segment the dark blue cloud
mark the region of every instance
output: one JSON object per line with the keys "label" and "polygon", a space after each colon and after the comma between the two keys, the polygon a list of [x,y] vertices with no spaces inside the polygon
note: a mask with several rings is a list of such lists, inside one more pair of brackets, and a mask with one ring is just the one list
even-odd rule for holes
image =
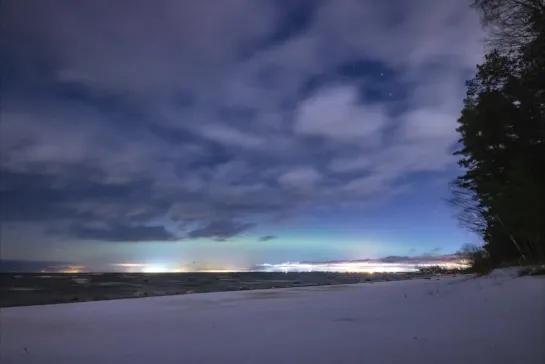
{"label": "dark blue cloud", "polygon": [[294,37],[302,35],[311,26],[317,8],[321,5],[321,1],[293,0],[282,0],[273,2],[277,8],[279,13],[276,28],[268,39],[264,42],[263,47],[268,47],[285,42]]}
{"label": "dark blue cloud", "polygon": [[277,238],[276,236],[272,235],[265,235],[267,236],[263,236],[258,239],[259,241],[264,242],[273,240]]}
{"label": "dark blue cloud", "polygon": [[70,229],[71,236],[84,240],[106,241],[113,242],[163,242],[167,241],[180,240],[180,238],[170,232],[163,226],[129,225],[112,224],[102,227],[96,227],[77,225],[73,225]]}
{"label": "dark blue cloud", "polygon": [[80,175],[63,181],[58,176],[49,176],[38,173],[15,173],[4,170],[0,172],[2,187],[0,191],[0,215],[2,221],[22,222],[35,221],[45,221],[49,222],[60,221],[67,219],[74,220],[94,220],[102,218],[101,211],[83,210],[78,206],[90,203],[98,205],[102,203],[126,205],[142,196],[149,195],[149,183],[142,181],[133,181],[129,184],[104,184],[87,180],[94,174],[99,176],[101,171],[88,171],[81,168],[74,172]]}
{"label": "dark blue cloud", "polygon": [[60,267],[65,267],[70,265],[62,262],[40,261],[18,260],[4,260],[4,259],[0,261],[0,272],[13,273],[31,273],[38,272],[46,270],[54,269],[58,269]]}
{"label": "dark blue cloud", "polygon": [[272,10],[275,14],[275,18],[274,26],[264,37],[242,51],[243,58],[247,59],[259,52],[286,42],[295,37],[303,35],[312,25],[317,10],[322,3],[322,0],[311,1],[305,0],[269,0],[272,6]]}
{"label": "dark blue cloud", "polygon": [[[396,6],[365,1],[273,1],[233,0],[229,2],[160,0],[158,4],[144,1],[62,2],[3,2],[0,17],[6,35],[0,55],[2,67],[0,138],[0,216],[2,221],[44,226],[60,234],[86,240],[129,241],[172,240],[178,237],[225,240],[253,230],[256,222],[296,215],[303,210],[358,201],[363,207],[371,196],[392,194],[409,175],[439,172],[451,162],[449,146],[455,141],[450,125],[457,115],[458,88],[464,89],[462,74],[475,63],[475,46],[466,41],[478,28],[469,17],[457,16],[457,27],[452,28],[452,14],[467,15],[468,10],[454,0],[438,3],[426,0],[415,5]],[[422,25],[421,15],[428,10],[434,11],[432,29]],[[189,225],[199,227],[189,232],[177,227]],[[94,229],[95,223],[109,228]]]}
{"label": "dark blue cloud", "polygon": [[186,237],[193,239],[205,238],[209,238],[220,241],[225,241],[250,229],[255,226],[253,223],[243,223],[235,221],[229,220],[222,220],[220,221],[213,221],[199,228],[193,230],[188,233]]}

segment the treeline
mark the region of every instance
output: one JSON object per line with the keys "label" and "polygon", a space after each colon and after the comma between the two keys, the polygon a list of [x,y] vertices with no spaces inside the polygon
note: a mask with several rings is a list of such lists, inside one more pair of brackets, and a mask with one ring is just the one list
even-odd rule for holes
{"label": "treeline", "polygon": [[452,204],[457,208],[459,220],[463,225],[480,235],[484,242],[484,253],[491,264],[495,266],[504,263],[527,263],[544,262],[545,258],[545,0],[474,0],[474,6],[480,14],[489,36],[488,42],[489,50],[483,63],[477,67],[477,75],[467,83],[467,94],[459,122],[460,149],[455,152],[464,173],[452,182]]}

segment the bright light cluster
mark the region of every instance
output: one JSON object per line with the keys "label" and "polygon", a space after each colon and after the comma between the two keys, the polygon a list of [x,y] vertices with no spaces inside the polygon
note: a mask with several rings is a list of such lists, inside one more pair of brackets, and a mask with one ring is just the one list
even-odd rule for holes
{"label": "bright light cluster", "polygon": [[181,269],[177,268],[170,267],[166,265],[160,264],[151,264],[129,263],[120,263],[115,266],[122,268],[128,272],[132,272],[139,273],[137,272],[146,273],[171,273],[183,271]]}
{"label": "bright light cluster", "polygon": [[280,264],[264,264],[259,266],[260,270],[268,272],[334,272],[357,273],[376,273],[383,272],[387,273],[406,272],[417,272],[419,268],[433,266],[438,266],[449,269],[465,268],[463,264],[451,262],[438,262],[421,264],[407,263],[394,263],[372,262],[341,262],[313,263],[288,262]]}
{"label": "bright light cluster", "polygon": [[142,270],[143,273],[163,273],[170,272],[170,268],[169,270],[168,267],[160,265],[149,265],[143,267]]}
{"label": "bright light cluster", "polygon": [[41,270],[41,273],[56,273],[75,274],[82,273],[86,271],[87,271],[85,266],[79,265],[69,265],[67,266],[59,266]]}

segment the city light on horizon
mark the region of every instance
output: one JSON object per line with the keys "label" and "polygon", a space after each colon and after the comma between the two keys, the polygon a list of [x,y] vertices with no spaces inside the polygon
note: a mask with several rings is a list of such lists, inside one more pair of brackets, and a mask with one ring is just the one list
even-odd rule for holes
{"label": "city light on horizon", "polygon": [[436,262],[416,263],[405,263],[401,262],[397,263],[373,262],[356,262],[309,263],[290,262],[279,264],[263,264],[258,271],[273,272],[325,272],[348,273],[392,273],[415,272],[422,268],[434,266],[438,266],[442,268],[451,269],[462,269],[468,266],[460,262],[444,262],[440,261]]}
{"label": "city light on horizon", "polygon": [[221,273],[244,272],[324,272],[347,273],[392,273],[415,272],[422,268],[436,266],[448,269],[462,269],[468,266],[464,261],[457,259],[443,259],[439,258],[435,260],[417,261],[401,261],[386,262],[378,260],[354,261],[308,262],[285,262],[276,264],[268,263],[258,264],[251,267],[216,266],[200,267],[193,264],[185,265],[160,262],[148,263],[119,263],[111,264],[105,269],[99,269],[83,265],[54,266],[40,272],[45,273],[65,273],[69,274],[101,272],[146,273]]}

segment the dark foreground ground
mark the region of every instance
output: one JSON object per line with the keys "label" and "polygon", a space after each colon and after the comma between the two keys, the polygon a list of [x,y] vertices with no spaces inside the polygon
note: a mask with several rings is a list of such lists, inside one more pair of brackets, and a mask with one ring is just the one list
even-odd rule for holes
{"label": "dark foreground ground", "polygon": [[242,273],[137,273],[119,273],[41,274],[22,274],[0,273],[0,307],[23,306],[125,298],[212,292],[312,286],[332,285],[407,279],[427,276],[420,273],[403,273],[365,274],[312,272],[308,273],[281,273],[246,272]]}

